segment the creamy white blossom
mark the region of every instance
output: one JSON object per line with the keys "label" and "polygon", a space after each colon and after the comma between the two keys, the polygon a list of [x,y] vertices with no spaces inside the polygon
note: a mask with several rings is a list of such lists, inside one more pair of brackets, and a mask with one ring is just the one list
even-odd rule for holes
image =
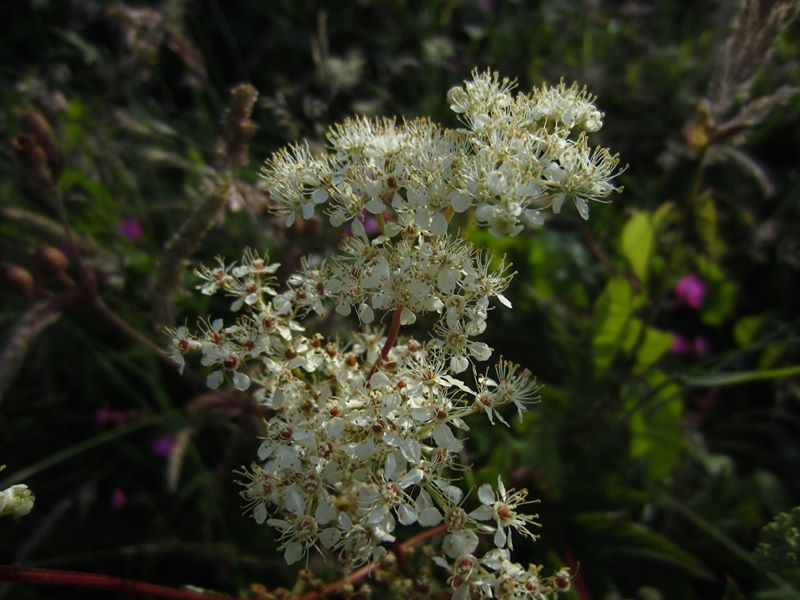
{"label": "creamy white blossom", "polygon": [[474,71],[472,79],[448,91],[447,100],[467,128],[450,131],[424,118],[399,122],[395,119],[358,117],[333,126],[328,134],[329,150],[313,154],[305,143],[277,151],[260,172],[274,211],[285,216],[287,225],[293,224],[296,213],[308,219],[322,206],[334,227],[349,223],[355,235],[367,239],[362,223],[356,217],[364,212],[390,217],[386,232],[391,238],[400,233],[445,235],[451,210],[459,214],[474,205],[476,220],[498,237],[518,235],[526,225],[541,225],[543,210],[549,207],[558,214],[566,200],[572,200],[582,218],[588,218],[589,201],[603,201],[622,188],[614,186],[619,158],[603,147],[590,147],[587,136],[601,129],[603,114],[594,105],[595,97],[575,84],[541,85],[528,93],[516,92],[516,83],[489,71]]}
{"label": "creamy white blossom", "polygon": [[[490,372],[478,372],[477,365],[492,359],[493,349],[480,339],[492,308],[512,308],[504,293],[513,275],[507,266],[456,235],[450,221],[473,208],[475,221],[497,236],[517,236],[526,225],[542,225],[545,208],[557,213],[569,199],[585,219],[590,201],[605,201],[613,191],[618,158],[603,148],[590,148],[586,135],[599,129],[603,118],[586,89],[561,85],[515,94],[516,84],[491,72],[474,72],[471,80],[449,91],[446,99],[467,128],[449,131],[424,118],[406,121],[357,117],[330,128],[327,149],[315,153],[303,142],[273,153],[261,173],[271,208],[288,225],[324,212],[333,227],[350,225],[335,255],[309,258],[279,288],[275,275],[280,265],[249,249],[237,264],[218,259],[214,266],[198,268],[200,293],[229,295],[235,319],[203,318],[192,331],[186,325],[170,331],[170,355],[182,369],[188,354],[199,354],[212,389],[229,382],[236,390],[251,392],[269,413],[255,463],[239,472],[245,510],[277,531],[279,546],[287,563],[299,562],[315,547],[335,553],[350,567],[382,559],[399,526],[447,527],[438,564],[448,571],[453,597],[543,598],[562,589],[532,566],[526,569],[508,559],[514,533],[535,539],[536,517],[520,511],[528,502],[525,490],[507,490],[499,477],[496,486],[480,485],[476,500],[461,489],[458,474],[469,428],[466,418],[478,412],[507,425],[504,413],[511,404],[520,416],[539,397],[532,373],[501,358]],[[349,320],[362,328],[343,338],[307,332],[301,322],[316,315]],[[417,322],[434,324],[427,341],[407,335]],[[480,559],[474,555],[484,534],[498,547]],[[381,233],[367,235],[362,215],[375,215]]]}
{"label": "creamy white blossom", "polygon": [[19,518],[30,513],[33,507],[35,501],[35,497],[32,491],[24,484],[16,484],[0,492],[0,517],[7,516],[11,516],[15,518]]}

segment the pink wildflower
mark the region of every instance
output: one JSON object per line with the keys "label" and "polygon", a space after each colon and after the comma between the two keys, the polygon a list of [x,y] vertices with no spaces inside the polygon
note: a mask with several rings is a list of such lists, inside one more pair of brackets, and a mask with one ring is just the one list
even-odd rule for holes
{"label": "pink wildflower", "polygon": [[694,309],[699,309],[702,305],[706,292],[706,285],[696,274],[687,274],[680,278],[676,283],[674,290],[676,296],[682,303]]}
{"label": "pink wildflower", "polygon": [[168,457],[171,453],[175,445],[176,441],[174,437],[170,434],[165,434],[160,436],[153,441],[150,448],[153,453],[158,456],[164,458]]}
{"label": "pink wildflower", "polygon": [[[361,212],[357,218],[361,221],[368,236],[373,236],[380,233],[380,223],[374,215],[365,209]],[[350,225],[348,224],[345,229],[346,235],[352,235],[352,230]]]}
{"label": "pink wildflower", "polygon": [[682,336],[678,334],[673,334],[672,345],[670,349],[670,353],[678,355],[682,355],[690,353],[693,349],[693,343]]}
{"label": "pink wildflower", "polygon": [[138,218],[134,217],[120,220],[118,230],[121,235],[131,241],[135,241],[141,237],[143,233],[143,228]]}
{"label": "pink wildflower", "polygon": [[708,355],[709,351],[709,347],[708,340],[704,337],[700,336],[696,337],[693,343],[693,348],[695,356],[699,358],[702,358]]}
{"label": "pink wildflower", "polygon": [[111,497],[111,506],[112,510],[117,511],[123,508],[126,502],[126,496],[124,492],[121,488],[117,487],[113,489]]}
{"label": "pink wildflower", "polygon": [[95,420],[98,425],[107,425],[109,424],[117,426],[124,425],[127,419],[125,413],[110,408],[106,406],[99,407],[95,414]]}

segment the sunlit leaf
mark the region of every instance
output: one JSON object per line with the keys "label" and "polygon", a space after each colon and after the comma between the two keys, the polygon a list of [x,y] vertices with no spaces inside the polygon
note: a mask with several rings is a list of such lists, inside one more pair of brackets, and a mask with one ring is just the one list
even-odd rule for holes
{"label": "sunlit leaf", "polygon": [[650,263],[654,245],[654,236],[653,227],[649,213],[639,211],[632,215],[623,228],[621,236],[621,247],[624,255],[636,275],[642,282],[646,282],[648,276]]}

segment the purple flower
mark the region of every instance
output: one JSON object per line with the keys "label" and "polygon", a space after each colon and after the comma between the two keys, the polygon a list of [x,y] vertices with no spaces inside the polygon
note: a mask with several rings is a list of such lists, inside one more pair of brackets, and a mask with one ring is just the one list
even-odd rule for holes
{"label": "purple flower", "polygon": [[697,358],[703,358],[709,354],[709,345],[708,341],[705,337],[701,336],[696,337],[692,340],[686,338],[678,334],[673,334],[672,345],[669,352],[676,355],[685,355]]}
{"label": "purple flower", "polygon": [[117,511],[121,509],[125,505],[126,501],[126,496],[123,490],[117,487],[113,489],[111,497],[111,506],[112,510]]}
{"label": "purple flower", "polygon": [[678,334],[673,334],[672,343],[670,350],[671,354],[681,355],[690,353],[693,349],[693,345],[691,341]]}
{"label": "purple flower", "polygon": [[709,345],[708,340],[704,337],[700,336],[696,337],[693,343],[693,350],[696,357],[702,358],[708,355],[709,351]]}
{"label": "purple flower", "polygon": [[706,287],[703,281],[695,274],[687,274],[680,278],[676,283],[674,290],[675,294],[680,302],[694,309],[699,309],[702,305],[706,292]]}
{"label": "purple flower", "polygon": [[[365,231],[369,237],[380,233],[380,224],[375,215],[364,209],[357,217],[364,226]],[[345,228],[345,233],[348,235],[352,235],[352,229],[349,223]]]}
{"label": "purple flower", "polygon": [[362,210],[362,215],[360,218],[364,225],[366,233],[371,236],[380,233],[380,226],[379,222],[375,216]]}
{"label": "purple flower", "polygon": [[117,426],[124,425],[126,421],[126,416],[123,412],[114,410],[106,406],[98,408],[95,414],[95,420],[98,425],[107,425],[109,424]]}
{"label": "purple flower", "polygon": [[175,437],[170,434],[165,434],[160,436],[153,441],[150,447],[151,451],[156,455],[163,458],[169,457],[176,443]]}
{"label": "purple flower", "polygon": [[132,217],[120,221],[118,225],[118,230],[121,235],[129,240],[134,241],[141,237],[143,233],[143,228],[138,218]]}

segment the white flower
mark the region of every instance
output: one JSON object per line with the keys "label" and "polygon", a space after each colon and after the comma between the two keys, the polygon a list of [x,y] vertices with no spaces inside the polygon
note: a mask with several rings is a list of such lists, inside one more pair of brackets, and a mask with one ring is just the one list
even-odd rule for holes
{"label": "white flower", "polygon": [[316,542],[319,529],[317,522],[313,517],[306,515],[300,515],[291,521],[280,519],[269,519],[267,523],[281,532],[279,549],[284,550],[284,558],[287,564],[292,564],[301,559]]}
{"label": "white flower", "polygon": [[527,490],[506,490],[499,475],[497,482],[498,489],[496,493],[489,484],[483,484],[478,491],[478,497],[483,505],[470,513],[471,517],[479,521],[495,520],[496,526],[494,538],[494,543],[498,548],[507,547],[513,549],[511,533],[505,529],[511,527],[522,535],[535,539],[535,535],[527,529],[528,524],[538,525],[535,519],[537,515],[525,515],[517,512],[515,508],[526,503]]}
{"label": "white flower", "polygon": [[5,516],[12,516],[15,518],[19,518],[30,513],[33,507],[35,501],[35,497],[32,491],[24,484],[16,484],[0,492],[0,517]]}
{"label": "white flower", "polygon": [[452,566],[442,557],[433,557],[434,563],[450,572],[448,579],[448,585],[453,591],[452,600],[468,600],[474,592],[476,598],[485,597],[491,597],[491,580],[481,568],[479,560],[469,552],[454,557],[454,562]]}

